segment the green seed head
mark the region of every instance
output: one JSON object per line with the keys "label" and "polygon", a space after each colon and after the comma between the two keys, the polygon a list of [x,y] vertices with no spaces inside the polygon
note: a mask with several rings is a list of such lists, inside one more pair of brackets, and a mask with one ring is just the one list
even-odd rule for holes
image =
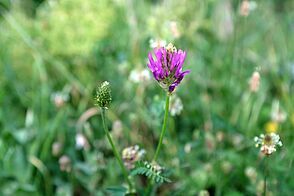
{"label": "green seed head", "polygon": [[107,110],[110,105],[112,100],[111,93],[110,85],[108,81],[104,81],[101,85],[97,87],[95,101],[95,105],[96,105]]}

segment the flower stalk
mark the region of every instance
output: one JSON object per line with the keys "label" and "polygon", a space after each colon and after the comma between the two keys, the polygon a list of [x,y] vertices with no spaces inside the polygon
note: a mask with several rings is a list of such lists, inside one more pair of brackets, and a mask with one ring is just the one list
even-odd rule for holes
{"label": "flower stalk", "polygon": [[133,191],[133,187],[132,183],[129,178],[128,173],[124,165],[120,156],[114,143],[106,125],[105,120],[105,113],[106,111],[109,107],[112,101],[111,90],[109,82],[105,81],[100,85],[98,86],[96,90],[95,105],[99,106],[101,109],[102,110],[101,115],[103,127],[104,130],[108,140],[112,148],[112,150],[118,162],[123,174],[127,181],[129,188],[130,193],[134,192]]}
{"label": "flower stalk", "polygon": [[[170,97],[170,93],[167,93],[166,97],[165,106],[165,112],[163,122],[162,128],[158,145],[157,146],[155,154],[152,160],[152,162],[156,162],[157,158],[158,158],[161,147],[163,142],[163,138],[165,134],[166,130],[168,115],[169,109]],[[149,195],[150,192],[152,187],[152,181],[150,180],[149,179],[148,184],[144,195],[146,196]]]}
{"label": "flower stalk", "polygon": [[264,189],[263,196],[266,196],[267,188],[267,160],[265,160],[264,169]]}
{"label": "flower stalk", "polygon": [[161,132],[159,142],[157,146],[157,147],[154,157],[153,156],[153,160],[155,163],[157,159],[161,148],[164,136],[165,135],[167,122],[169,109],[170,97],[169,93],[168,95],[167,93],[165,104],[165,111],[163,123]]}
{"label": "flower stalk", "polygon": [[123,163],[121,158],[120,157],[116,147],[108,130],[106,126],[105,119],[105,110],[107,109],[103,108],[102,107],[102,112],[101,114],[103,126],[103,128],[110,144],[111,144],[112,149],[121,169],[125,178],[126,178],[129,188],[129,189],[132,193],[133,188],[132,184],[128,176],[128,172],[127,172],[125,167]]}

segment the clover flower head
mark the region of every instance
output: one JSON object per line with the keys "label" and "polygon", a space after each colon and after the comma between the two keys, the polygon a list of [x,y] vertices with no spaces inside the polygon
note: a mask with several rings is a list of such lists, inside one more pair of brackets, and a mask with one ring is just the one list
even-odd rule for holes
{"label": "clover flower head", "polygon": [[274,133],[269,133],[271,134],[262,134],[258,137],[255,137],[254,140],[256,144],[256,148],[257,147],[261,146],[260,151],[265,155],[270,155],[274,152],[276,151],[276,147],[279,146],[281,147],[282,145],[282,141],[281,143],[280,137],[279,135]]}
{"label": "clover flower head", "polygon": [[170,105],[169,110],[171,114],[171,116],[175,116],[180,114],[183,109],[183,105],[182,100],[177,96],[175,95],[171,97],[171,101]]}
{"label": "clover flower head", "polygon": [[64,155],[60,157],[59,162],[60,170],[63,171],[70,172],[71,170],[71,160],[68,156]]}
{"label": "clover flower head", "polygon": [[144,149],[139,149],[141,148],[137,145],[133,146],[131,146],[124,149],[123,148],[122,154],[122,158],[124,162],[124,165],[129,169],[133,169],[135,165],[135,161],[136,162],[140,160],[144,157],[145,153],[146,153]]}
{"label": "clover flower head", "polygon": [[65,93],[61,92],[56,92],[52,94],[51,95],[51,100],[54,104],[56,107],[57,108],[61,108],[69,99],[69,95]]}
{"label": "clover flower head", "polygon": [[95,105],[102,107],[100,108],[108,109],[112,100],[111,93],[110,85],[108,81],[104,81],[101,85],[97,87],[95,101],[96,101]]}
{"label": "clover flower head", "polygon": [[86,136],[81,133],[77,133],[75,138],[76,142],[76,148],[78,149],[82,149],[89,150],[90,146],[88,141],[86,137]]}
{"label": "clover flower head", "polygon": [[151,71],[152,72],[154,77],[158,82],[161,87],[167,91],[167,92],[172,93],[175,89],[180,83],[183,80],[184,76],[190,72],[190,70],[189,70],[182,72],[182,67],[184,63],[186,56],[186,52],[182,50],[177,50],[175,46],[171,44],[167,44],[169,45],[165,47],[154,48],[154,53],[156,58],[155,61],[151,53],[150,52],[148,56],[149,60],[148,66]]}

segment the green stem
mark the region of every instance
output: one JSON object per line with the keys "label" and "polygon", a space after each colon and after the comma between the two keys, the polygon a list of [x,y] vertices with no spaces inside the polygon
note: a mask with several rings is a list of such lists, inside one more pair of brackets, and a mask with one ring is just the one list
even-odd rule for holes
{"label": "green stem", "polygon": [[158,157],[162,144],[164,135],[165,135],[167,122],[168,117],[169,105],[170,100],[170,96],[171,95],[167,94],[166,99],[165,108],[165,112],[164,117],[163,124],[160,136],[160,138],[155,154],[153,158],[153,161],[156,161]]}
{"label": "green stem", "polygon": [[265,161],[264,166],[264,189],[263,196],[266,196],[267,186],[267,160],[263,160]]}
{"label": "green stem", "polygon": [[109,142],[110,143],[115,156],[119,164],[119,166],[120,166],[124,176],[126,179],[129,186],[130,191],[132,192],[133,190],[133,186],[129,178],[128,177],[128,173],[120,157],[116,147],[115,146],[111,136],[106,126],[105,121],[105,110],[106,109],[102,108],[102,112],[101,114],[103,125],[104,130]]}
{"label": "green stem", "polygon": [[[156,151],[154,156],[153,159],[154,163],[157,159],[162,145],[164,135],[165,135],[166,128],[168,116],[169,106],[170,99],[170,95],[168,93],[166,97],[165,107],[165,111],[163,123],[161,132],[160,137],[159,143],[158,143]],[[149,195],[150,191],[151,187],[152,189],[152,183],[150,179],[148,182],[148,184],[144,195]]]}

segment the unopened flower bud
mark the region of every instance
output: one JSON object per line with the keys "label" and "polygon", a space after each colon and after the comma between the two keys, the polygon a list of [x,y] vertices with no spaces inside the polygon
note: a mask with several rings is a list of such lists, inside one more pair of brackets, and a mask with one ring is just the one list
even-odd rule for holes
{"label": "unopened flower bud", "polygon": [[249,82],[250,91],[253,92],[257,92],[259,90],[260,82],[260,76],[259,72],[255,71],[252,75]]}
{"label": "unopened flower bud", "polygon": [[111,93],[110,85],[108,81],[104,81],[101,85],[97,87],[95,101],[97,102],[94,104],[102,108],[107,109],[108,109],[112,100]]}

